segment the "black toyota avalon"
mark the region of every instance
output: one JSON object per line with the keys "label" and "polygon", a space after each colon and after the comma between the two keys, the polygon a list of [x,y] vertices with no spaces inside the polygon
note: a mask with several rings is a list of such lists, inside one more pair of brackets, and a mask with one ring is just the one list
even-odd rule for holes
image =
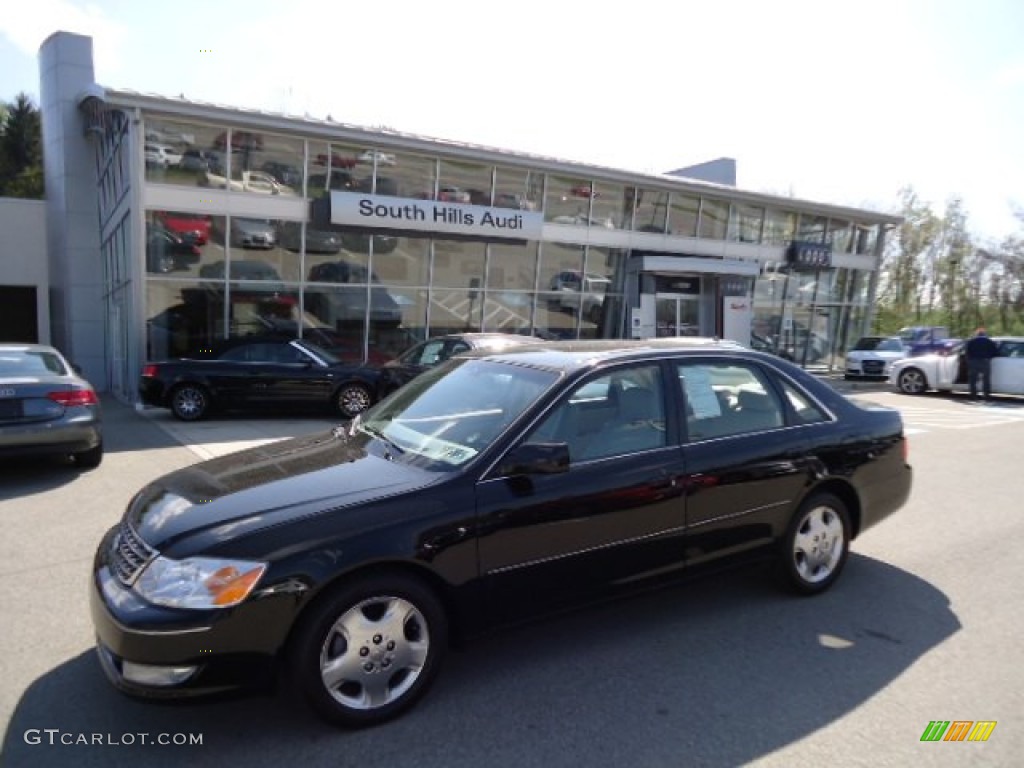
{"label": "black toyota avalon", "polygon": [[437,674],[450,640],[624,592],[670,582],[713,565],[768,557],[783,584],[802,595],[821,593],[839,578],[852,540],[906,503],[912,483],[901,419],[896,411],[860,407],[783,359],[708,340],[553,343],[456,358],[423,374],[360,416],[324,434],[282,441],[191,466],[155,480],[134,496],[121,522],[106,534],[96,554],[91,594],[100,661],[112,682],[125,692],[146,696],[182,696],[276,681],[297,688],[317,713],[334,724],[368,726],[398,715],[423,695]]}

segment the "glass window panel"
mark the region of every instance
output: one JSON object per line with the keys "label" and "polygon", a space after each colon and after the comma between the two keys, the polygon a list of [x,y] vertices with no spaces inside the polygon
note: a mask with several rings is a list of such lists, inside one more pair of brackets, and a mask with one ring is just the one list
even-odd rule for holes
{"label": "glass window panel", "polygon": [[825,217],[816,216],[808,214],[800,214],[799,229],[797,239],[802,242],[825,243],[825,234],[827,221]]}
{"label": "glass window panel", "polygon": [[223,174],[210,169],[206,173],[206,185],[242,192],[266,195],[301,195],[303,182],[304,144],[302,140],[278,135],[233,128],[229,131],[219,133],[214,142],[217,152],[231,154],[228,163],[230,183]]}
{"label": "glass window panel", "polygon": [[364,339],[367,319],[368,297],[371,286],[354,284],[330,285],[319,283],[304,288],[302,299],[303,316],[305,329],[304,337],[324,347],[342,359],[363,361],[364,356]]}
{"label": "glass window panel", "polygon": [[[387,152],[389,162],[382,164],[378,153],[374,172],[374,165],[363,163],[356,164],[355,172],[359,178],[357,189],[362,192],[370,192],[372,183],[372,191],[376,195],[426,199],[433,199],[436,193],[437,179],[437,162],[435,158],[411,154]],[[360,155],[368,150],[362,149]]]}
{"label": "glass window panel", "polygon": [[665,191],[641,188],[637,190],[636,209],[633,225],[634,231],[662,233],[666,231],[668,219],[669,199],[669,193]]}
{"label": "glass window panel", "polygon": [[616,335],[612,326],[616,316],[615,311],[618,306],[615,294],[622,284],[625,255],[622,250],[593,247],[589,247],[587,251],[585,276],[580,291],[580,338],[609,338]]}
{"label": "glass window panel", "polygon": [[[215,217],[211,225],[211,241],[222,249],[226,243],[229,258],[231,279],[242,279],[247,281],[296,282],[301,278],[301,255],[282,246],[280,242],[280,230],[292,225],[282,221],[234,216],[226,220],[226,232],[222,229],[225,225],[224,217]],[[218,248],[209,249],[209,258],[205,259],[199,269],[200,276],[222,278],[225,274],[225,260],[218,257]]]}
{"label": "glass window panel", "polygon": [[[211,243],[211,231],[214,225],[214,216],[175,211],[148,211],[146,215],[145,268],[147,273],[182,277],[186,276],[197,277],[202,264],[223,258],[224,250],[223,243]],[[223,231],[223,217],[217,217],[220,226]]]}
{"label": "glass window panel", "polygon": [[391,301],[398,305],[401,311],[401,322],[396,325],[380,323],[373,323],[370,328],[368,345],[370,362],[394,358],[410,347],[427,338],[427,326],[428,294],[427,290],[400,289],[388,286],[387,291]]}
{"label": "glass window panel", "polygon": [[360,188],[364,190],[369,189],[372,184],[372,166],[369,170],[364,166],[357,166],[355,158],[360,151],[358,147],[337,143],[330,143],[319,141],[309,141],[309,172],[306,195],[315,198],[326,196],[329,190],[350,191]]}
{"label": "glass window panel", "polygon": [[764,208],[743,204],[735,203],[731,206],[729,224],[729,239],[733,241],[752,243],[759,243],[761,239],[761,233],[764,216]]}
{"label": "glass window panel", "polygon": [[148,360],[161,360],[194,354],[224,337],[224,313],[223,290],[208,290],[195,280],[146,280],[146,336],[147,345],[146,356]]}
{"label": "glass window panel", "polygon": [[528,334],[531,332],[531,320],[534,296],[533,292],[521,291],[488,291],[485,296],[481,329],[485,331]]}
{"label": "glass window panel", "polygon": [[537,263],[538,245],[535,240],[524,243],[490,243],[486,287],[490,289],[503,290],[522,290],[533,291],[535,286]]}
{"label": "glass window panel", "polygon": [[768,245],[787,245],[795,239],[796,223],[796,213],[774,209],[767,209],[765,217],[763,236],[763,242]]}
{"label": "glass window panel", "polygon": [[[424,287],[428,285],[430,270],[430,242],[429,238],[378,236],[373,236],[372,269],[382,283],[388,285]],[[365,235],[360,243],[353,234],[349,237],[350,245],[355,246],[369,243],[369,237]]]}
{"label": "glass window panel", "polygon": [[729,207],[728,203],[707,198],[702,198],[700,212],[698,236],[703,239],[711,239],[724,240],[727,232],[728,216]]}
{"label": "glass window panel", "polygon": [[538,294],[534,325],[537,334],[544,338],[553,339],[577,339],[577,314],[575,310],[578,305],[578,295],[568,295],[564,292],[551,292]]}
{"label": "glass window panel", "polygon": [[482,327],[484,306],[484,292],[479,289],[447,289],[437,288],[430,291],[430,336],[452,333],[479,331]]}
{"label": "glass window panel", "polygon": [[549,175],[548,179],[544,210],[545,220],[555,223],[587,226],[590,220],[590,206],[593,187],[591,181],[575,178]]}
{"label": "glass window panel", "polygon": [[632,187],[628,188],[624,185],[605,182],[594,182],[592,192],[591,224],[608,228],[630,228],[632,224],[633,212],[635,197],[635,191]]}
{"label": "glass window panel", "polygon": [[479,288],[484,282],[485,244],[479,242],[444,240],[434,240],[434,265],[432,282],[434,286],[450,288]]}
{"label": "glass window panel", "polygon": [[493,166],[447,160],[441,160],[437,199],[446,202],[490,206],[492,201],[492,186]]}
{"label": "glass window panel", "polygon": [[830,219],[828,225],[828,241],[832,246],[833,253],[848,253],[853,240],[852,226],[850,222],[838,220]]}
{"label": "glass window panel", "polygon": [[555,243],[543,243],[540,252],[539,285],[541,290],[562,291],[566,273],[570,273],[578,275],[583,271],[585,249],[580,246]]}
{"label": "glass window panel", "polygon": [[680,193],[672,193],[670,200],[669,227],[670,234],[682,236],[693,237],[697,235],[697,228],[698,214],[700,202],[698,198]]}
{"label": "glass window panel", "polygon": [[496,207],[509,208],[530,211],[540,211],[543,193],[544,181],[544,175],[537,172],[498,167],[495,176],[495,190],[493,205]]}
{"label": "glass window panel", "polygon": [[225,153],[216,147],[216,138],[225,132],[225,127],[147,117],[145,124],[144,149],[146,176],[147,181],[190,186],[206,184],[205,172],[224,172]]}
{"label": "glass window panel", "polygon": [[859,224],[855,226],[855,252],[859,254],[873,254],[876,246],[878,235],[879,225],[865,225]]}

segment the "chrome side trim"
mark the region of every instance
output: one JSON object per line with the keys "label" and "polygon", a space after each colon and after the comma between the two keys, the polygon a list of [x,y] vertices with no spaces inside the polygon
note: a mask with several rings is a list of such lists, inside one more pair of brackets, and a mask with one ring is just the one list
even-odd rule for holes
{"label": "chrome side trim", "polygon": [[607,543],[544,558],[540,558],[511,565],[504,566],[486,571],[487,575],[495,575],[524,568],[565,559],[580,555],[638,542],[662,537],[686,531],[687,526],[679,526],[658,532]]}

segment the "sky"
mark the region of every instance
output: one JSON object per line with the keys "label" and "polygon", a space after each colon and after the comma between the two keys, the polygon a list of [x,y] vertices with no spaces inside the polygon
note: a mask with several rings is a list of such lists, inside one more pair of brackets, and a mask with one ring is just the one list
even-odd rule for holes
{"label": "sky", "polygon": [[0,16],[0,99],[10,101],[22,90],[38,101],[38,47],[48,35],[60,29],[92,36],[98,84],[243,108],[323,118],[636,171],[660,172],[724,156],[737,159],[739,188],[897,213],[899,189],[910,184],[939,213],[953,196],[964,200],[970,228],[983,244],[993,244],[1024,229],[1013,210],[1024,205],[1024,3],[1019,0],[638,0],[616,5],[608,0],[520,0],[510,3],[452,0],[377,0],[373,4],[337,0],[181,0],[168,4],[120,0],[9,0]]}

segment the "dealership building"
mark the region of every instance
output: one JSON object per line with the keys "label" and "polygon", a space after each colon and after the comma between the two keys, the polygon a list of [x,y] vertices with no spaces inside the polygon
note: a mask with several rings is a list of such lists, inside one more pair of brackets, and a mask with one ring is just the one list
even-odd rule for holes
{"label": "dealership building", "polygon": [[[425,337],[464,330],[526,333],[548,338],[634,338],[687,335],[722,336],[791,357],[807,367],[841,365],[842,352],[869,327],[884,236],[900,219],[875,212],[741,190],[733,186],[734,165],[724,161],[664,175],[626,171],[384,130],[105,88],[94,82],[91,39],[58,31],[40,47],[41,99],[47,196],[45,207],[45,286],[35,279],[39,335],[65,351],[98,386],[131,403],[145,360],[188,354],[231,336],[271,332],[300,334],[350,360],[382,361]],[[14,272],[34,276],[33,267],[13,256]]]}

